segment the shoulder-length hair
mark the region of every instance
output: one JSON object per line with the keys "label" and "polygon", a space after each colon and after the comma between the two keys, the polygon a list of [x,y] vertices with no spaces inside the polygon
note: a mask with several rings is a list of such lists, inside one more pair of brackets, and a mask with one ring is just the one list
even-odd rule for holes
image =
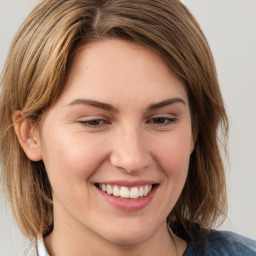
{"label": "shoulder-length hair", "polygon": [[188,175],[184,188],[174,208],[168,217],[169,224],[180,237],[187,238],[193,234],[194,222],[199,228],[212,227],[219,217],[225,215],[226,209],[226,195],[225,178],[219,138],[220,132],[226,137],[228,126],[225,110],[219,87],[214,61],[207,42],[197,22],[184,5],[177,0],[43,0],[29,15],[17,33],[11,46],[1,80],[2,86],[0,109],[0,143],[2,170],[2,180],[19,226],[25,235],[30,238],[40,235],[47,235],[53,228],[53,211],[51,187],[42,161],[34,162],[29,160],[20,146],[14,130],[12,116],[15,111],[20,110],[29,118],[36,122],[40,119],[46,109],[53,104],[62,92],[65,85],[65,81],[76,50],[79,46],[92,42],[110,38],[114,38],[136,42],[152,49],[160,55],[170,68],[184,83],[188,94],[192,119],[192,127],[196,140],[195,149],[191,156]]}

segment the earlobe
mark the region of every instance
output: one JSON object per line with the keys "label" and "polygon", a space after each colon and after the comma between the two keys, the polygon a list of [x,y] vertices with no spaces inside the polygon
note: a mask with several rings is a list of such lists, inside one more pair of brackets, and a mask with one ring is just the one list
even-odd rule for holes
{"label": "earlobe", "polygon": [[13,116],[13,120],[15,132],[20,144],[28,158],[33,161],[38,161],[42,159],[41,150],[40,140],[37,126],[36,125],[31,119],[25,117],[23,112],[21,111],[16,111]]}

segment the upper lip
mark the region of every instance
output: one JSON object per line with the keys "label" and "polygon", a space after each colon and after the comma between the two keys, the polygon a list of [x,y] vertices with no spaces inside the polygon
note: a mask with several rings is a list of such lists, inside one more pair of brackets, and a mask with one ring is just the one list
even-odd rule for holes
{"label": "upper lip", "polygon": [[97,182],[94,184],[100,184],[111,185],[115,185],[129,187],[133,187],[147,185],[159,184],[156,181],[148,180],[129,181],[125,180],[114,180],[110,181],[107,181]]}

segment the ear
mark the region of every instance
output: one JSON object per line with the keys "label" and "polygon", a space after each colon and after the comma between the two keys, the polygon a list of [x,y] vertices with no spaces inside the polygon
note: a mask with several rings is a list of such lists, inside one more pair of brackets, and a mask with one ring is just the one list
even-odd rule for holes
{"label": "ear", "polygon": [[13,116],[14,129],[20,144],[28,158],[33,161],[38,161],[42,159],[41,150],[40,140],[38,128],[35,123],[30,119],[25,117],[24,113],[21,111],[16,111]]}

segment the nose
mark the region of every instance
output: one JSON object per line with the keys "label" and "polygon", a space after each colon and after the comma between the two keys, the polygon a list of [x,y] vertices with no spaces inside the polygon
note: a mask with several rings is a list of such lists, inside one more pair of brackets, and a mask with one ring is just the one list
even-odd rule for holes
{"label": "nose", "polygon": [[130,173],[134,173],[146,169],[150,165],[152,160],[150,152],[147,146],[147,140],[143,134],[135,129],[125,129],[125,131],[120,132],[115,139],[114,145],[110,157],[110,161],[113,165]]}

